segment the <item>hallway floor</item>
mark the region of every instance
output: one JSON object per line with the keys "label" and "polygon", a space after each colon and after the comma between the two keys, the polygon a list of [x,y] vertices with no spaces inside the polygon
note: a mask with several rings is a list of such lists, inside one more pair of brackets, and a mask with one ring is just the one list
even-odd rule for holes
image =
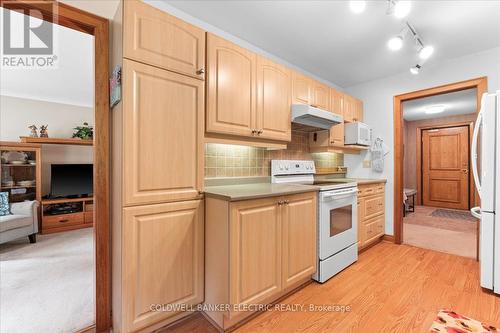
{"label": "hallway floor", "polygon": [[410,213],[403,219],[404,223],[404,243],[409,245],[470,258],[476,258],[477,246],[477,220],[468,219],[470,220],[456,218],[438,217],[432,216],[432,213],[439,208],[434,207],[416,206],[414,213]]}

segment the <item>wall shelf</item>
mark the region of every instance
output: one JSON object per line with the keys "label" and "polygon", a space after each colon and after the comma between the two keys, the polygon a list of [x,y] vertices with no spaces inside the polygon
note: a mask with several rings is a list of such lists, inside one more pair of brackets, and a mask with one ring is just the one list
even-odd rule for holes
{"label": "wall shelf", "polygon": [[21,136],[20,138],[22,143],[28,143],[47,144],[51,144],[74,145],[79,145],[92,146],[93,144],[93,140],[84,140],[76,138],[50,138],[52,137],[46,138],[35,138],[31,137]]}

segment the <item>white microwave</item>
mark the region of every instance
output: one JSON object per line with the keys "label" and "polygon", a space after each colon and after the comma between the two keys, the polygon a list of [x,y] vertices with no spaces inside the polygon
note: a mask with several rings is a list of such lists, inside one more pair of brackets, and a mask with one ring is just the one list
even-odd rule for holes
{"label": "white microwave", "polygon": [[345,137],[344,140],[344,144],[349,145],[358,145],[371,146],[371,131],[370,127],[366,124],[361,122],[355,122],[353,123],[345,123],[344,133]]}

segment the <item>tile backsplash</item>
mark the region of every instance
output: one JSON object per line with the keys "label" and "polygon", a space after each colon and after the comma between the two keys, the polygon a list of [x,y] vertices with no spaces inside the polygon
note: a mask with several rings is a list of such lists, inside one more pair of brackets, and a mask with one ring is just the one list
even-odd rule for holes
{"label": "tile backsplash", "polygon": [[257,148],[253,147],[210,143],[205,145],[205,178],[224,177],[265,176],[270,176],[270,160],[275,159],[308,160],[314,160],[317,168],[330,168],[340,166],[344,164],[343,154],[335,153],[309,153],[308,136],[306,133],[296,132],[292,132],[292,139],[286,150],[268,150],[264,148]]}

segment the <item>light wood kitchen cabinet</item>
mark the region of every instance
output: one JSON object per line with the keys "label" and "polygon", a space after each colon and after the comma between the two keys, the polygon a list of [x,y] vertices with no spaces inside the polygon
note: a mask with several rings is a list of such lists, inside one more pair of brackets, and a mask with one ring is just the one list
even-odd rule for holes
{"label": "light wood kitchen cabinet", "polygon": [[226,311],[209,311],[205,312],[219,328],[226,330],[234,326],[253,313],[249,311],[235,311],[235,307],[241,309],[246,305],[258,303],[262,304],[275,301],[287,293],[310,280],[316,269],[316,192],[232,202],[210,196],[206,198],[206,226],[205,239],[206,243],[205,300],[206,304],[229,304],[230,308]]}
{"label": "light wood kitchen cabinet", "polygon": [[240,136],[251,137],[255,134],[256,109],[256,65],[257,55],[215,35],[207,33],[207,93],[206,128],[207,132]]}
{"label": "light wood kitchen cabinet", "polygon": [[124,8],[123,41],[123,57],[157,66],[173,71],[200,79],[204,79],[205,65],[205,31],[183,21],[158,9],[137,0],[128,0],[123,3]]}
{"label": "light wood kitchen cabinet", "polygon": [[282,226],[281,209],[276,198],[268,198],[259,200],[243,201],[232,204],[230,208],[231,219],[230,234],[230,304],[239,305],[260,303],[271,297],[282,289],[281,269],[282,248]]}
{"label": "light wood kitchen cabinet", "polygon": [[257,61],[257,123],[256,127],[258,137],[260,138],[284,141],[291,141],[291,100],[292,84],[291,71],[286,67],[275,63],[263,57],[258,56]]}
{"label": "light wood kitchen cabinet", "polygon": [[312,80],[309,78],[297,72],[293,71],[292,74],[292,100],[293,104],[305,104],[309,105],[312,104],[313,97],[312,86]]}
{"label": "light wood kitchen cabinet", "polygon": [[312,100],[311,105],[318,108],[325,110],[329,110],[330,108],[330,88],[327,86],[321,83],[316,81],[311,81],[313,82],[312,89]]}
{"label": "light wood kitchen cabinet", "polygon": [[125,206],[139,204],[185,200],[199,198],[203,183],[203,130],[204,86],[203,81],[125,59],[123,63],[123,126],[125,135],[123,135],[123,201]]}
{"label": "light wood kitchen cabinet", "polygon": [[154,311],[152,305],[197,304],[203,301],[204,293],[204,285],[203,281],[204,273],[204,248],[203,244],[204,230],[203,218],[204,214],[204,206],[201,200],[141,206],[128,207],[123,210],[123,235],[122,260],[123,277],[121,287],[123,306],[120,310],[123,315],[122,332],[134,332],[159,322],[165,322],[177,315],[181,311]]}
{"label": "light wood kitchen cabinet", "polygon": [[317,223],[311,223],[311,216],[316,216],[316,209],[315,198],[308,194],[297,194],[299,195],[287,196],[283,211],[282,231],[283,243],[282,258],[283,256],[283,289],[292,288],[305,278],[309,278],[316,272],[316,233]]}
{"label": "light wood kitchen cabinet", "polygon": [[344,108],[343,106],[344,114],[344,120],[347,122],[354,122],[363,121],[364,116],[363,113],[363,102],[360,100],[346,94],[344,94]]}
{"label": "light wood kitchen cabinet", "polygon": [[333,88],[330,88],[329,91],[330,104],[329,105],[329,110],[334,113],[339,115],[344,116],[343,104],[344,96],[345,95]]}
{"label": "light wood kitchen cabinet", "polygon": [[374,184],[358,185],[358,249],[362,249],[381,239],[381,238],[385,233],[385,183],[376,183]]}

